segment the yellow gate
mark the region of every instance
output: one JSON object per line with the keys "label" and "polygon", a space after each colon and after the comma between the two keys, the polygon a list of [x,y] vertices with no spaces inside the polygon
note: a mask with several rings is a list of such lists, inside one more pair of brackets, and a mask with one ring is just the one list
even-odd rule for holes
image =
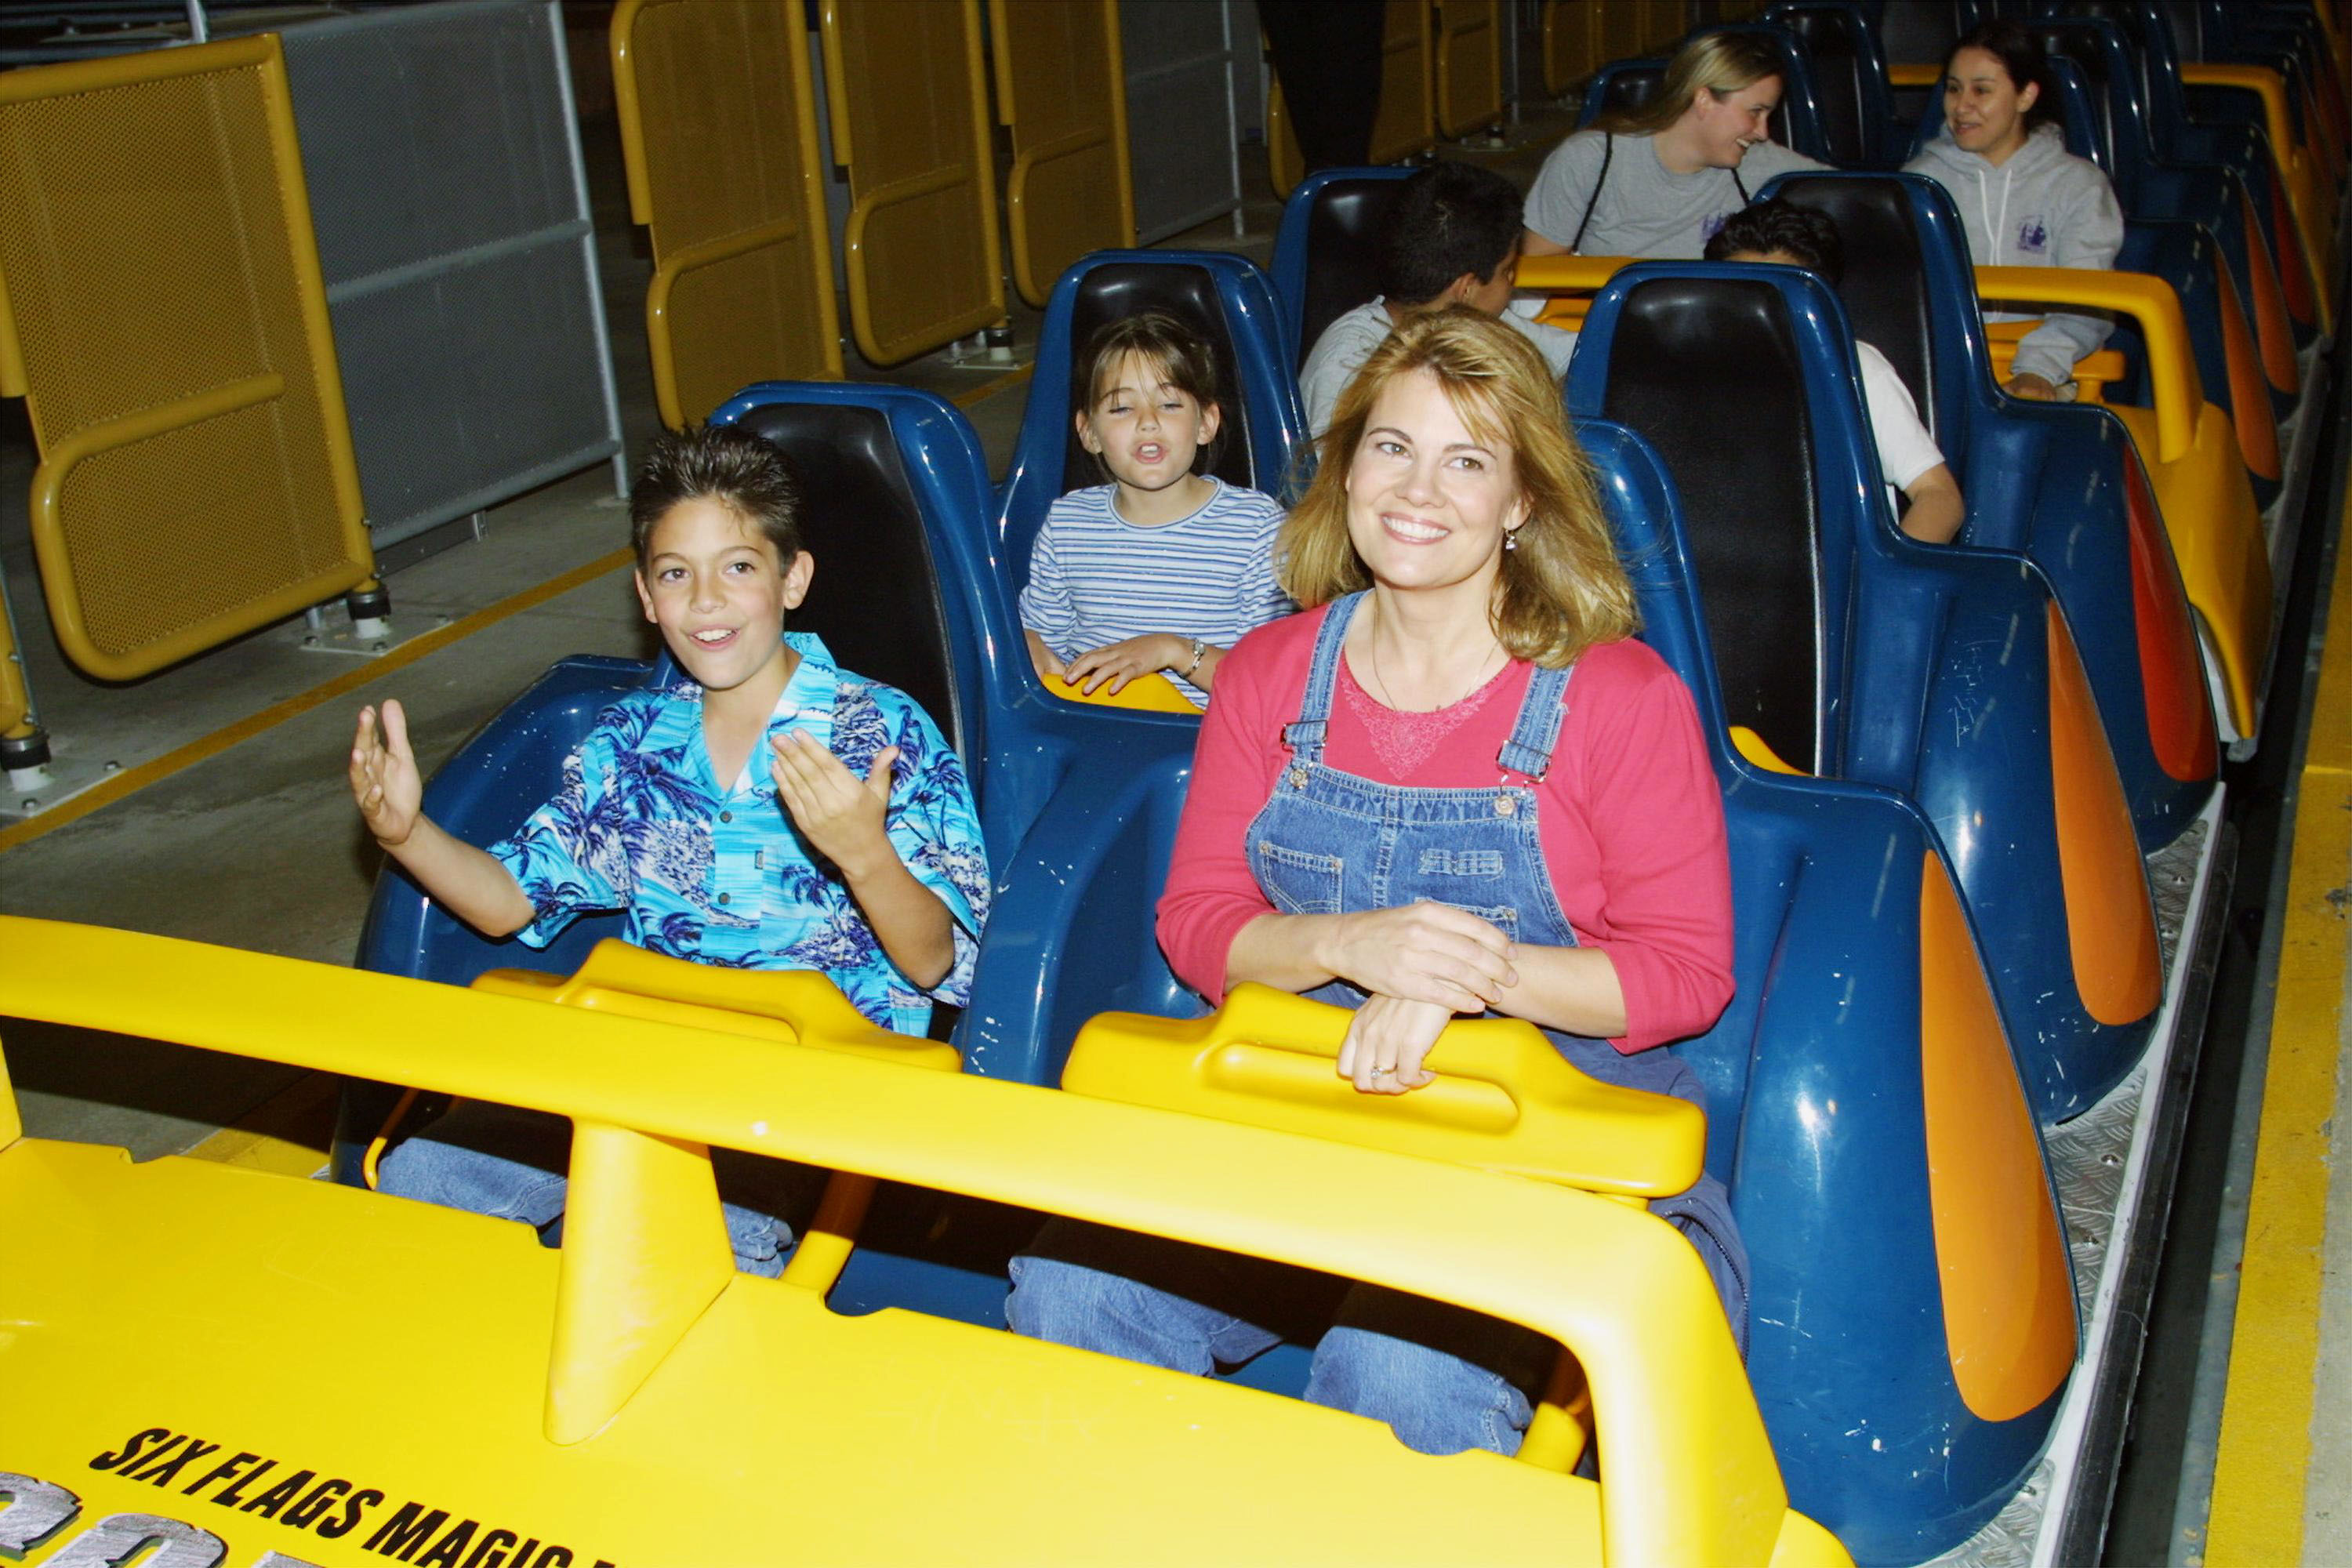
{"label": "yellow gate", "polygon": [[1043,307],[1059,273],[1089,250],[1135,244],[1135,224],[1117,0],[989,0],[999,119],[1011,132],[1013,163],[1007,181],[1006,210],[1014,285],[1029,305]]}
{"label": "yellow gate", "polygon": [[1503,111],[1500,0],[1437,0],[1434,61],[1433,74],[1435,94],[1434,121],[1438,132],[1457,139],[1501,121]]}
{"label": "yellow gate", "polygon": [[646,301],[647,331],[660,417],[673,428],[703,416],[749,382],[772,378],[838,378],[844,373],[824,213],[812,74],[799,7],[769,0],[621,0],[610,23],[615,93],[633,220],[649,227],[656,268]]}
{"label": "yellow gate", "polygon": [[894,365],[1003,320],[1005,310],[978,0],[825,0],[821,17],[834,158],[848,168],[853,203],[843,238],[852,326],[860,353],[877,365]]}
{"label": "yellow gate", "polygon": [[24,395],[40,457],[31,492],[31,528],[55,634],[68,658],[92,676],[115,681],[142,676],[371,581],[373,563],[281,57],[274,35],[0,74],[0,395]]}
{"label": "yellow gate", "polygon": [[[1382,77],[1380,105],[1370,141],[1370,161],[1376,164],[1397,163],[1433,145],[1436,140],[1431,77],[1432,42],[1428,0],[1385,0]],[[1267,134],[1271,176],[1277,195],[1286,197],[1304,176],[1304,163],[1278,80],[1269,95]]]}

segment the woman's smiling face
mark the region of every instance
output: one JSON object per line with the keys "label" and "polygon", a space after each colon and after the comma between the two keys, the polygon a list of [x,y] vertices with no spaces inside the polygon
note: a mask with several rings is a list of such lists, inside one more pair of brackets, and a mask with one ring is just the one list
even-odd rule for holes
{"label": "woman's smiling face", "polygon": [[1469,587],[1483,611],[1497,573],[1506,534],[1523,524],[1529,510],[1517,484],[1511,447],[1498,438],[1472,430],[1436,376],[1425,369],[1393,377],[1381,389],[1345,477],[1350,541],[1378,584],[1393,590],[1418,591]]}
{"label": "woman's smiling face", "polygon": [[1944,86],[1944,116],[1956,144],[2000,164],[2024,144],[2028,133],[2024,116],[2038,99],[2039,87],[2030,83],[2021,91],[2000,58],[1981,48],[1970,47],[1956,51],[1948,67]]}

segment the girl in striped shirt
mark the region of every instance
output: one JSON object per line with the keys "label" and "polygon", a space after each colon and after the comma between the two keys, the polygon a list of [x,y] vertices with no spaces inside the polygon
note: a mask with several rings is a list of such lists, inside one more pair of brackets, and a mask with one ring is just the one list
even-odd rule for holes
{"label": "girl in striped shirt", "polygon": [[1020,609],[1031,657],[1041,676],[1116,692],[1139,676],[1164,671],[1196,705],[1204,705],[1220,660],[1239,637],[1289,608],[1275,581],[1271,548],[1285,514],[1274,499],[1209,475],[1222,421],[1213,354],[1208,345],[1166,312],[1147,311],[1104,326],[1081,355],[1087,402],[1075,416],[1076,434],[1113,482],[1071,492],[1055,501],[1037,536]]}

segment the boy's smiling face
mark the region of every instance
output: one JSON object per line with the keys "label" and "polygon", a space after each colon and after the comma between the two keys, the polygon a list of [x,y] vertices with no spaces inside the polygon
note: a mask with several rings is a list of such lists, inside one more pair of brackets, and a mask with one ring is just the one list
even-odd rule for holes
{"label": "boy's smiling face", "polygon": [[780,694],[787,662],[781,637],[785,613],[803,602],[814,570],[814,559],[804,551],[786,563],[757,525],[711,497],[696,497],[675,505],[652,529],[635,582],[647,619],[656,625],[677,664],[709,693],[721,693],[772,680]]}

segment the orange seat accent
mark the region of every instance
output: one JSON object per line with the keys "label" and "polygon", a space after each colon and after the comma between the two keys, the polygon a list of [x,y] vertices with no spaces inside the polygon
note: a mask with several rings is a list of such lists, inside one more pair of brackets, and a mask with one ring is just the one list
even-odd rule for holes
{"label": "orange seat accent", "polygon": [[1929,1190],[1948,1352],[1957,1387],[1969,1409],[1984,1421],[2009,1420],[2038,1406],[2063,1384],[2076,1358],[2075,1310],[2070,1262],[2047,1183],[2038,1137],[1975,945],[1943,862],[1931,852],[1925,858],[1920,899],[1921,1048]]}
{"label": "orange seat accent", "polygon": [[[2282,265],[2274,256],[2269,256],[2259,217],[2250,199],[2242,209],[2242,219],[2252,275],[2250,280],[2253,300],[2253,327],[2264,374],[2277,391],[2290,395],[2299,391],[2300,380],[2293,332],[2283,293]],[[2272,265],[2261,265],[2267,257]]]}
{"label": "orange seat accent", "polygon": [[2142,1019],[2156,1008],[2161,994],[2160,957],[2151,901],[2128,808],[2091,689],[2070,634],[2054,602],[2047,609],[2053,790],[2069,944],[2076,987],[2087,1012],[2102,1024],[2119,1025]]}
{"label": "orange seat accent", "polygon": [[2242,458],[2251,474],[2268,480],[2279,480],[2283,468],[2275,415],[2249,325],[2235,290],[2232,275],[2226,261],[2217,253],[2214,258],[2216,290],[2221,315],[2227,375],[2230,385],[2232,423]]}
{"label": "orange seat accent", "polygon": [[2139,668],[2150,745],[2168,775],[2182,781],[2210,779],[2217,766],[2217,735],[2197,634],[2145,470],[2135,454],[2126,463],[2126,510]]}

